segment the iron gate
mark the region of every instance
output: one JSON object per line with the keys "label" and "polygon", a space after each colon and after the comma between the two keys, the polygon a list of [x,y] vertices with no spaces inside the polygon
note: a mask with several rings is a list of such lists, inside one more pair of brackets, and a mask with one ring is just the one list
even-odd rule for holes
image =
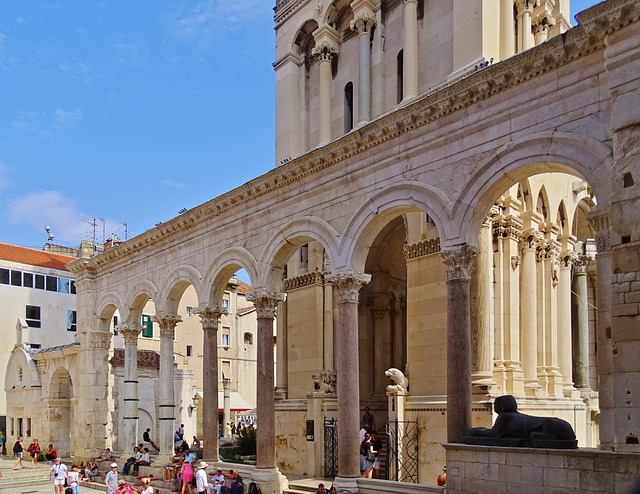
{"label": "iron gate", "polygon": [[387,422],[387,430],[388,456],[386,464],[386,478],[394,481],[418,483],[418,428],[417,421],[396,421]]}
{"label": "iron gate", "polygon": [[324,419],[324,474],[325,478],[332,478],[337,476],[338,468],[338,438],[337,421],[334,419]]}

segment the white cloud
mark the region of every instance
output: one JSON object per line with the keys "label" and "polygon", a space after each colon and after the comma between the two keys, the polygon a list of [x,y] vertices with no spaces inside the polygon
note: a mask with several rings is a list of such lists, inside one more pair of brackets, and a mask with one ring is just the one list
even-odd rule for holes
{"label": "white cloud", "polygon": [[0,70],[8,71],[16,65],[16,60],[9,55],[8,42],[8,38],[4,33],[0,32]]}
{"label": "white cloud", "polygon": [[170,19],[169,30],[174,37],[197,43],[201,49],[209,47],[218,33],[226,29],[232,29],[251,21],[264,14],[265,0],[235,0],[231,2],[224,0],[203,0],[181,11],[174,12]]}
{"label": "white cloud", "polygon": [[76,109],[69,111],[63,109],[57,108],[54,113],[54,120],[60,125],[64,126],[73,124],[77,122],[82,121],[84,115],[82,110]]}
{"label": "white cloud", "polygon": [[128,36],[118,35],[112,44],[116,57],[121,64],[139,68],[145,66],[146,56],[146,41],[141,37],[134,39]]}
{"label": "white cloud", "polygon": [[90,86],[93,81],[93,73],[92,69],[88,65],[83,62],[75,60],[70,61],[65,59],[63,62],[58,64],[58,69],[63,72],[69,74],[72,78],[82,80],[86,85]]}
{"label": "white cloud", "polygon": [[164,179],[162,182],[163,185],[168,187],[181,188],[185,187],[185,184],[180,182],[176,182],[168,179]]}
{"label": "white cloud", "polygon": [[48,191],[34,192],[17,198],[9,202],[9,216],[12,222],[25,224],[38,231],[43,229],[45,225],[50,225],[57,240],[72,243],[78,243],[82,239],[88,237],[89,226],[85,221],[76,204],[70,199],[64,196],[58,191]]}

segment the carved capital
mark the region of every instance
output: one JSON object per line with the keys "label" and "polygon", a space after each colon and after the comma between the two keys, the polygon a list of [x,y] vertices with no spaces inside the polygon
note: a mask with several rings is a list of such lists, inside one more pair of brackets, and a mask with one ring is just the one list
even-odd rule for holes
{"label": "carved capital", "polygon": [[577,255],[574,260],[573,264],[574,268],[574,274],[586,274],[586,270],[589,263],[592,259],[589,255]]}
{"label": "carved capital", "polygon": [[560,261],[560,266],[566,268],[568,268],[572,266],[576,256],[575,252],[572,250],[566,250],[561,253],[559,261]]}
{"label": "carved capital", "polygon": [[374,319],[379,320],[383,319],[389,311],[389,306],[381,305],[376,305],[371,308],[372,316],[373,314]]}
{"label": "carved capital", "polygon": [[316,42],[316,46],[312,50],[312,56],[318,60],[326,60],[330,61],[340,52],[340,35],[334,28],[328,25],[323,25],[313,32],[313,36]]}
{"label": "carved capital", "polygon": [[351,29],[356,31],[360,34],[367,33],[365,34],[370,34],[372,30],[376,23],[376,19],[372,12],[364,12],[353,20],[351,21],[350,26]]}
{"label": "carved capital", "polygon": [[111,332],[101,331],[91,331],[86,334],[85,338],[86,344],[87,349],[95,349],[108,350],[111,342],[112,334]]}
{"label": "carved capital", "polygon": [[511,268],[515,271],[515,270],[520,264],[521,260],[520,256],[511,256],[510,260],[511,264]]}
{"label": "carved capital", "polygon": [[610,252],[610,232],[609,215],[606,213],[602,214],[589,215],[589,221],[591,225],[596,232],[595,240],[596,242],[596,249],[598,254],[602,254]]}
{"label": "carved capital", "polygon": [[500,216],[492,219],[493,233],[496,238],[509,238],[516,241],[520,241],[523,229],[523,223],[521,219],[513,216]]}
{"label": "carved capital", "polygon": [[226,315],[228,311],[217,306],[204,305],[194,311],[201,319],[203,330],[214,330],[214,331],[218,329],[218,323],[222,315]]}
{"label": "carved capital", "polygon": [[177,324],[182,321],[182,317],[178,315],[174,314],[170,314],[163,312],[159,312],[151,318],[153,322],[158,323],[160,331],[160,336],[167,338],[174,338],[174,331]]}
{"label": "carved capital", "polygon": [[358,296],[360,288],[371,280],[371,276],[369,274],[349,272],[333,273],[325,275],[325,279],[333,284],[337,288],[338,303],[358,303]]}
{"label": "carved capital", "polygon": [[276,308],[278,303],[284,301],[286,298],[286,294],[275,291],[267,288],[257,287],[252,290],[246,297],[248,301],[253,302],[257,312],[257,318],[262,318],[273,319],[275,316]]}
{"label": "carved capital", "polygon": [[137,344],[138,337],[143,327],[139,325],[119,325],[117,329],[122,336],[125,344]]}
{"label": "carved capital", "polygon": [[472,271],[475,265],[477,253],[477,249],[466,244],[452,247],[442,250],[441,255],[445,264],[447,265],[447,281],[458,280],[470,280]]}

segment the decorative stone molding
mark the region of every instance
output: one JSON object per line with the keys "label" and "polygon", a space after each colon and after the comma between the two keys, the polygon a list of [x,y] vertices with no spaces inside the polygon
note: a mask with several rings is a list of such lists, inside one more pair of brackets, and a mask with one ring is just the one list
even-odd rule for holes
{"label": "decorative stone molding", "polygon": [[588,35],[595,36],[599,38],[605,35],[618,30],[633,22],[636,22],[640,17],[640,4],[635,0],[610,0],[599,4],[582,12],[576,16],[580,27],[584,29]]}
{"label": "decorative stone molding", "polygon": [[258,319],[262,318],[273,319],[275,316],[277,304],[285,300],[286,298],[286,293],[282,293],[263,287],[257,287],[247,294],[246,299],[249,301],[254,303],[257,311],[257,317]]}
{"label": "decorative stone molding", "polygon": [[400,370],[396,368],[391,368],[385,371],[385,376],[389,378],[394,384],[386,386],[386,392],[387,396],[408,395],[409,378]]}
{"label": "decorative stone molding", "polygon": [[523,223],[520,218],[513,216],[506,216],[500,215],[492,219],[493,233],[496,238],[510,238],[514,240],[519,241],[522,235],[523,229]]}
{"label": "decorative stone molding", "polygon": [[469,281],[471,277],[471,273],[475,265],[477,254],[477,249],[466,244],[443,249],[441,255],[445,264],[447,265],[447,281],[464,280]]}
{"label": "decorative stone molding", "polygon": [[295,289],[313,285],[322,285],[324,278],[322,273],[318,271],[314,271],[297,277],[285,280],[285,291],[289,291]]}
{"label": "decorative stone molding", "polygon": [[389,311],[389,306],[380,305],[376,305],[371,308],[371,311],[374,319],[379,320],[383,319]]}
{"label": "decorative stone molding", "polygon": [[122,336],[125,344],[137,344],[139,334],[142,330],[142,326],[138,325],[119,325],[117,329]]}
{"label": "decorative stone molding", "polygon": [[177,323],[182,322],[182,317],[178,315],[174,314],[170,314],[163,312],[159,312],[151,318],[153,322],[158,323],[161,337],[168,337],[173,338],[175,329]]}
{"label": "decorative stone molding", "polygon": [[537,36],[539,34],[548,32],[549,29],[555,25],[555,20],[546,13],[544,13],[535,20],[532,24],[532,28],[533,34]]}
{"label": "decorative stone molding", "polygon": [[592,259],[590,256],[581,254],[576,256],[573,262],[574,274],[582,274],[586,273],[587,266]]}
{"label": "decorative stone molding", "polygon": [[520,246],[522,250],[532,249],[537,252],[542,244],[544,244],[544,239],[541,233],[536,230],[530,229],[522,233],[520,240]]}
{"label": "decorative stone molding", "polygon": [[610,244],[610,227],[609,216],[608,213],[589,215],[589,222],[596,233],[595,239],[596,247],[597,254],[604,254],[610,252],[611,247]]}
{"label": "decorative stone molding", "polygon": [[404,245],[403,251],[406,261],[413,259],[440,252],[441,247],[440,244],[440,238],[438,237],[433,239],[420,241],[415,243]]}
{"label": "decorative stone molding", "polygon": [[351,2],[351,7],[354,17],[350,24],[350,28],[361,34],[366,33],[370,34],[376,23],[375,10],[377,7],[377,2],[373,0],[355,0]]}
{"label": "decorative stone molding", "polygon": [[511,256],[510,260],[511,264],[511,269],[515,271],[515,269],[519,267],[521,261],[521,257],[519,256]]}
{"label": "decorative stone molding", "polygon": [[228,311],[217,306],[208,305],[204,305],[194,311],[201,319],[203,330],[212,330],[217,331],[219,321],[222,315],[226,315]]}
{"label": "decorative stone molding", "polygon": [[559,259],[561,267],[568,267],[572,266],[576,257],[575,251],[571,250],[564,250],[560,255],[560,259]]}
{"label": "decorative stone molding", "polygon": [[338,302],[339,304],[348,303],[358,304],[359,289],[371,280],[371,275],[362,273],[355,273],[351,271],[346,272],[325,274],[325,279],[333,284],[337,288]]}
{"label": "decorative stone molding", "polygon": [[332,369],[323,369],[320,374],[314,374],[312,377],[314,385],[315,390],[329,394],[335,394],[336,378],[336,371]]}
{"label": "decorative stone molding", "polygon": [[292,63],[300,67],[304,61],[304,57],[292,52],[290,52],[285,55],[271,64],[276,71],[281,67],[288,63]]}
{"label": "decorative stone molding", "polygon": [[316,46],[312,50],[313,57],[317,60],[327,60],[331,61],[340,51],[340,34],[332,27],[328,25],[324,25],[313,31],[313,36],[316,42]]}
{"label": "decorative stone molding", "polygon": [[86,333],[85,342],[86,340],[87,349],[93,349],[108,350],[110,346],[112,336],[112,332],[100,331],[91,331]]}

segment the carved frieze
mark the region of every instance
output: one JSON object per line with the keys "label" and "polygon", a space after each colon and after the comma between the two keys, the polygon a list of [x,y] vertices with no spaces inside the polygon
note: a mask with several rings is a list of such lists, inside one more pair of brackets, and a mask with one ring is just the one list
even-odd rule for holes
{"label": "carved frieze", "polygon": [[324,278],[322,273],[318,271],[314,271],[309,273],[285,280],[285,290],[288,291],[295,289],[313,285],[322,285]]}
{"label": "carved frieze", "polygon": [[440,244],[440,238],[437,237],[433,239],[425,240],[410,244],[406,244],[403,248],[403,252],[406,260],[409,260],[440,252],[441,247]]}

